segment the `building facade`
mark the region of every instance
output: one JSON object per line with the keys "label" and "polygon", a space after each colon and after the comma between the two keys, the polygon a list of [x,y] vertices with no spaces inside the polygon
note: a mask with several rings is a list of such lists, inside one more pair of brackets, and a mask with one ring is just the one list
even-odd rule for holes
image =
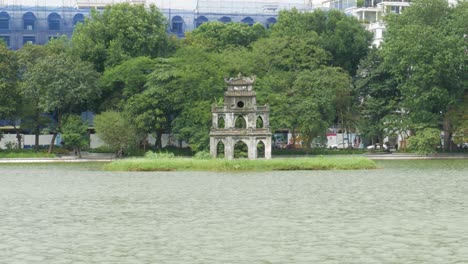
{"label": "building facade", "polygon": [[71,37],[75,26],[79,23],[84,23],[85,17],[89,16],[89,10],[80,10],[69,7],[34,7],[12,6],[0,7],[0,38],[6,43],[8,47],[15,50],[20,48],[24,45],[28,43],[41,45],[47,43],[50,39],[57,38],[63,35]]}
{"label": "building facade", "polygon": [[[103,10],[106,6],[119,2],[112,0],[77,0],[73,7],[50,7],[40,6],[0,5],[0,37],[11,49],[17,50],[27,43],[43,45],[51,39],[64,35],[70,38],[77,23],[82,23],[89,16],[92,9]],[[207,0],[198,0],[195,9],[178,9],[168,8],[164,5],[158,6],[168,21],[168,33],[183,38],[186,31],[191,31],[208,21],[219,21],[224,23],[233,22],[241,22],[249,24],[260,23],[267,27],[276,22],[280,11],[295,8],[302,11],[308,11],[314,8],[310,1],[291,0],[287,1],[271,0],[246,1],[238,0],[225,0],[221,1]],[[143,0],[126,0],[132,4],[148,4]]]}

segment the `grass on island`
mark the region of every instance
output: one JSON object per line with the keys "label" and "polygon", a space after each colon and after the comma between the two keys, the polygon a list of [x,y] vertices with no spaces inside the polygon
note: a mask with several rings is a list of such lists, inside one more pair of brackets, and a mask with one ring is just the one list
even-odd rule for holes
{"label": "grass on island", "polygon": [[105,165],[103,169],[113,171],[257,171],[302,170],[345,170],[368,169],[376,169],[377,166],[375,162],[364,157],[310,157],[308,158],[278,158],[267,160],[261,159],[257,160],[239,159],[232,160],[220,159],[204,159],[182,158],[138,158],[118,160]]}

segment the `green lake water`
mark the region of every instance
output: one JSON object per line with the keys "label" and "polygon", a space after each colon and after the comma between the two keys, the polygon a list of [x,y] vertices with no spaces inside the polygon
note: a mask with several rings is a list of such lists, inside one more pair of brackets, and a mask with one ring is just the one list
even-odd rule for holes
{"label": "green lake water", "polygon": [[99,170],[102,164],[0,164],[0,263],[95,264],[122,263],[260,263],[357,263],[415,263],[460,264],[468,262],[468,160],[378,161],[380,169],[351,171],[294,171],[241,173],[185,172],[108,172]]}

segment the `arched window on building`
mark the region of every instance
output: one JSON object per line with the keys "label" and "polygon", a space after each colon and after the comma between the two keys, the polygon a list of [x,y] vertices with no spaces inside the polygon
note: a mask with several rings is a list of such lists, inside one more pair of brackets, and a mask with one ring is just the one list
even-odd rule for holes
{"label": "arched window on building", "polygon": [[48,20],[49,30],[60,30],[61,26],[61,18],[59,14],[55,13],[51,13],[48,17]]}
{"label": "arched window on building", "polygon": [[203,24],[204,23],[208,22],[208,20],[205,16],[201,16],[195,19],[195,27],[197,28]]}
{"label": "arched window on building", "polygon": [[245,17],[245,18],[241,20],[241,22],[249,25],[250,26],[251,26],[255,23],[253,19],[250,17]]}
{"label": "arched window on building", "polygon": [[81,13],[77,13],[73,18],[73,24],[74,26],[79,23],[84,23],[85,19],[83,14]]}
{"label": "arched window on building", "polygon": [[277,21],[275,18],[271,17],[267,19],[266,23],[265,27],[266,25],[266,28],[270,28],[271,26],[272,25],[276,23]]}
{"label": "arched window on building", "polygon": [[220,18],[219,21],[223,23],[228,23],[232,21],[230,17],[229,17],[224,16]]}
{"label": "arched window on building", "polygon": [[183,29],[184,21],[180,16],[176,16],[172,18],[171,28],[171,32],[175,34],[183,34]]}
{"label": "arched window on building", "polygon": [[32,12],[28,12],[23,15],[23,29],[26,30],[31,30],[29,31],[35,30],[35,27],[36,17]]}
{"label": "arched window on building", "polygon": [[10,28],[9,21],[10,23],[10,17],[8,13],[6,12],[0,12],[0,30],[9,30]]}

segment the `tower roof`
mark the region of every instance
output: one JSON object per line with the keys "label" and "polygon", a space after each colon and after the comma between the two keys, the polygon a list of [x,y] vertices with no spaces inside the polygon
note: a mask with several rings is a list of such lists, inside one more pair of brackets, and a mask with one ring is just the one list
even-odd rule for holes
{"label": "tower roof", "polygon": [[251,76],[249,77],[243,76],[240,72],[237,77],[225,78],[224,77],[225,83],[229,86],[244,85],[248,85],[251,86],[255,81],[256,76]]}

